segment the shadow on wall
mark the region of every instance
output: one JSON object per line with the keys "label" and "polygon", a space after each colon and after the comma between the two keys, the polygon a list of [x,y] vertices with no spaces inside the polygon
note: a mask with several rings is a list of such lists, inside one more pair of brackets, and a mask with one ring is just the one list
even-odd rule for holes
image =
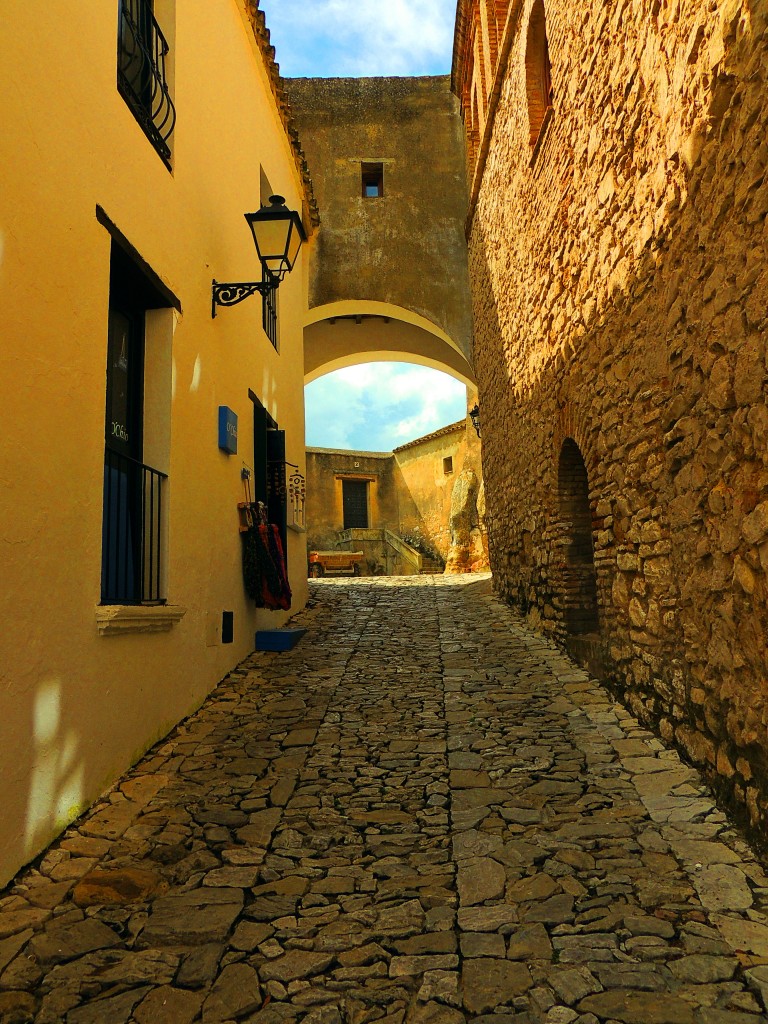
{"label": "shadow on wall", "polygon": [[[499,589],[526,612],[530,621],[558,639],[594,637],[608,677],[618,682],[630,709],[712,774],[734,809],[747,814],[753,827],[768,819],[768,698],[763,685],[768,654],[767,556],[763,553],[768,536],[764,454],[768,449],[768,410],[765,403],[766,367],[762,340],[768,297],[768,275],[759,273],[747,240],[763,232],[768,186],[749,160],[763,136],[755,130],[754,112],[732,102],[736,80],[723,75],[714,83],[707,136],[700,138],[685,177],[686,191],[663,207],[645,244],[602,283],[582,274],[573,278],[574,307],[584,318],[571,329],[556,331],[557,299],[525,328],[525,311],[513,287],[501,297],[495,237],[488,237],[479,212],[472,233],[472,268],[478,324],[476,358],[484,427],[484,475],[488,491],[491,560]],[[565,200],[573,183],[563,172],[562,230],[547,240],[548,220],[520,225],[519,236],[536,256],[535,274],[550,280],[555,250],[566,251],[562,240],[576,237],[580,210]],[[728,172],[721,155],[730,147],[740,155]],[[521,258],[511,242],[511,271]]]}

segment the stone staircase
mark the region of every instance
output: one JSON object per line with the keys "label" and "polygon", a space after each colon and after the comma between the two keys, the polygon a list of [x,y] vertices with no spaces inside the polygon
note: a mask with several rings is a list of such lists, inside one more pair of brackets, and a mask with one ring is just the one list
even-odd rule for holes
{"label": "stone staircase", "polygon": [[445,567],[442,562],[438,560],[422,554],[422,560],[420,574],[425,575],[443,575]]}

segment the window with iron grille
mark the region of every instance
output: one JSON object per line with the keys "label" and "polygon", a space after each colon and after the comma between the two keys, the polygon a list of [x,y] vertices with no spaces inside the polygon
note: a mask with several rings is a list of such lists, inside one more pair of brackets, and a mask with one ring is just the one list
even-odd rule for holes
{"label": "window with iron grille", "polygon": [[154,15],[153,0],[119,0],[117,81],[119,90],[139,124],[165,163],[170,169],[171,153],[169,141],[175,125],[176,111],[171,97],[167,73],[169,47]]}
{"label": "window with iron grille", "polygon": [[[277,289],[276,285],[262,296],[262,323],[265,333],[276,350],[278,349],[278,322]],[[273,280],[271,274],[264,268],[262,275],[262,281],[267,282]]]}

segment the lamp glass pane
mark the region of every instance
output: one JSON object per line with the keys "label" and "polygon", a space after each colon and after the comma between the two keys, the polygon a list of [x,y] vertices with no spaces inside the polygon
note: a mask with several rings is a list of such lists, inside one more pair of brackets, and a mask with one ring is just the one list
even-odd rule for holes
{"label": "lamp glass pane", "polygon": [[296,224],[292,224],[292,230],[288,242],[288,248],[287,255],[289,264],[292,270],[297,258],[303,241],[301,233]]}
{"label": "lamp glass pane", "polygon": [[252,228],[258,252],[261,259],[269,263],[274,260],[282,261],[286,247],[287,235],[292,225],[288,217],[287,218],[273,219],[258,220],[252,223]]}

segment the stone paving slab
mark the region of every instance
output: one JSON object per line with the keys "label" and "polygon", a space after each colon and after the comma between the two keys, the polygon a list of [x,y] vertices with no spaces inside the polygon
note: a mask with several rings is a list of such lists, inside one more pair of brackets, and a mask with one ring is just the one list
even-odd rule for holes
{"label": "stone paving slab", "polygon": [[294,620],[310,630],[294,652],[254,654],[222,683],[199,713],[181,725],[0,896],[0,1024],[224,1024],[233,1020],[266,1024],[463,1024],[747,1024],[768,1019],[768,877],[697,776],[559,650],[525,628],[511,610],[495,599],[487,576],[316,581],[311,606]]}

